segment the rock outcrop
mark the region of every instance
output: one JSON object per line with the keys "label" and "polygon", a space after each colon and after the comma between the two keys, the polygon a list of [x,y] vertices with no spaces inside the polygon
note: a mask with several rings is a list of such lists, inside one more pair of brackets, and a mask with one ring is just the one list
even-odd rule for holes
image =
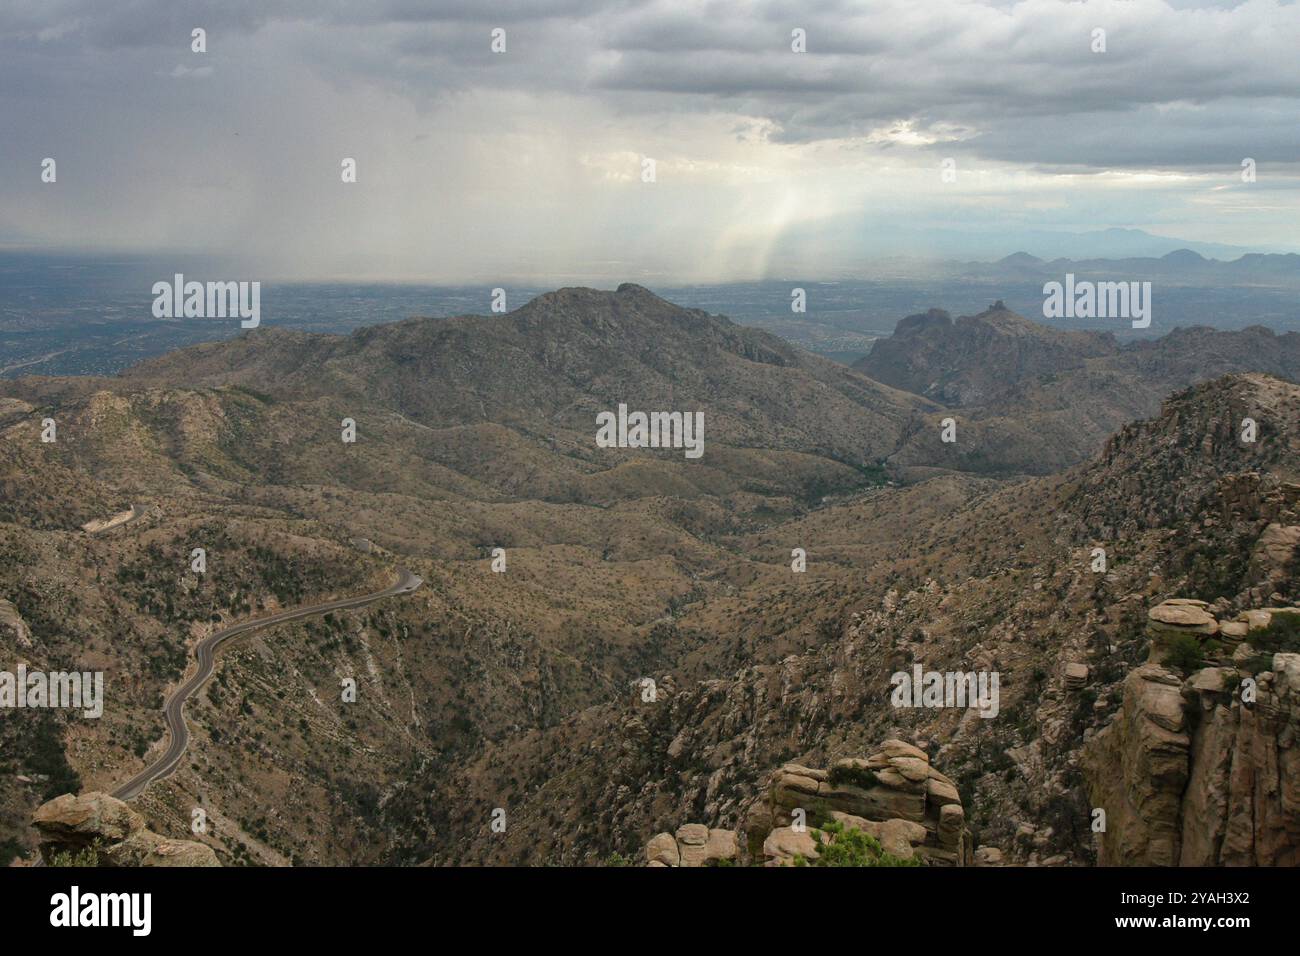
{"label": "rock outcrop", "polygon": [[658,867],[671,866],[696,867],[726,865],[736,860],[739,848],[737,834],[731,830],[710,828],[701,824],[685,824],[677,829],[675,834],[661,833],[650,840],[645,847],[646,865]]}
{"label": "rock outcrop", "polygon": [[141,816],[122,801],[101,792],[88,792],[79,795],[65,794],[42,805],[34,814],[33,823],[41,836],[40,851],[45,864],[54,864],[58,855],[65,854],[76,855],[93,848],[99,866],[198,867],[220,866],[213,849],[198,842],[169,839],[147,829]]}
{"label": "rock outcrop", "polygon": [[1086,686],[1090,673],[1090,669],[1088,665],[1080,662],[1067,662],[1063,668],[1063,683],[1066,690],[1075,691],[1082,690]]}
{"label": "rock outcrop", "polygon": [[[885,852],[904,861],[916,859],[931,865],[973,865],[972,843],[960,798],[953,782],[931,766],[925,751],[899,740],[887,740],[871,756],[843,758],[824,770],[788,763],[771,773],[765,789],[750,804],[744,815],[743,833],[690,824],[680,827],[674,836],[663,832],[648,841],[644,853],[647,866],[705,866],[736,860],[773,866],[790,865],[798,858],[816,860],[819,848],[814,831],[836,822],[846,830],[859,830],[875,838]],[[1000,853],[985,856],[1000,861]]]}
{"label": "rock outcrop", "polygon": [[1125,680],[1121,709],[1085,751],[1085,770],[1090,776],[1090,797],[1094,805],[1106,813],[1098,861],[1102,865],[1140,864],[1155,865],[1176,865],[1179,855],[1181,802],[1189,774],[1189,739],[1181,694],[1181,678],[1158,664],[1148,663],[1132,671]]}
{"label": "rock outcrop", "polygon": [[[1105,831],[1098,835],[1098,862],[1102,865],[1233,865],[1292,866],[1300,863],[1300,653],[1259,654],[1250,640],[1263,644],[1271,622],[1277,615],[1300,613],[1298,608],[1269,608],[1241,612],[1234,621],[1219,622],[1205,602],[1167,601],[1150,611],[1151,660],[1129,673],[1124,682],[1122,704],[1112,720],[1085,747],[1082,761],[1093,806],[1105,810]],[[1169,643],[1181,634],[1195,635],[1208,664],[1185,676],[1167,662]],[[1257,671],[1261,659],[1269,669]]]}

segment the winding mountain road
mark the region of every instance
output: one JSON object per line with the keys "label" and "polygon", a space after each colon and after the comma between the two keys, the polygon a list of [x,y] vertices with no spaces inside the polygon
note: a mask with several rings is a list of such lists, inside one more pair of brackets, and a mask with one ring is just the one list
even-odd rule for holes
{"label": "winding mountain road", "polygon": [[119,521],[116,516],[98,527],[92,529],[87,524],[81,527],[91,536],[100,535],[113,530],[127,526],[147,516],[153,512],[153,506],[147,505],[132,504],[129,513],[125,512],[128,516]]}
{"label": "winding mountain road", "polygon": [[164,706],[164,714],[170,738],[169,745],[162,755],[143,771],[113,792],[113,796],[123,800],[132,800],[153,782],[172,773],[183,757],[189,743],[189,734],[183,713],[185,703],[213,675],[216,651],[231,639],[254,630],[328,612],[362,607],[386,598],[415,591],[424,581],[404,567],[398,567],[399,579],[393,586],[374,593],[285,611],[266,617],[247,620],[216,632],[201,640],[196,647],[198,670],[166,699]]}

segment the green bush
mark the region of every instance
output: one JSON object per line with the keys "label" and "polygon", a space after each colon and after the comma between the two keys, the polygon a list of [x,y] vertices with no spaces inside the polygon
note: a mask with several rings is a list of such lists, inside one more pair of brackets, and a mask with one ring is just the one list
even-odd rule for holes
{"label": "green bush", "polygon": [[99,866],[98,854],[99,844],[97,840],[95,843],[76,852],[64,851],[56,853],[52,857],[50,865],[56,867],[94,868]]}
{"label": "green bush", "polygon": [[1249,632],[1248,641],[1255,647],[1273,652],[1300,652],[1300,613],[1274,613],[1267,627]]}
{"label": "green bush", "polygon": [[[813,836],[818,848],[818,857],[811,863],[800,855],[794,859],[794,866],[843,867],[913,867],[921,865],[920,858],[904,859],[886,852],[876,838],[856,828],[845,828],[840,822],[828,822],[821,830],[813,830]],[[833,838],[829,841],[823,840],[823,834],[828,834]]]}
{"label": "green bush", "polygon": [[22,851],[22,847],[18,840],[12,837],[7,837],[0,840],[0,867],[5,867],[14,859],[20,855]]}
{"label": "green bush", "polygon": [[1173,637],[1168,642],[1163,658],[1163,664],[1189,674],[1204,667],[1204,655],[1200,640],[1197,636],[1189,634],[1181,634]]}
{"label": "green bush", "polygon": [[847,766],[833,766],[829,773],[828,782],[832,787],[838,787],[846,784],[866,788],[875,787],[879,782],[870,769]]}
{"label": "green bush", "polygon": [[1281,652],[1300,653],[1300,614],[1286,613],[1279,614],[1274,613],[1267,627],[1250,631],[1246,641],[1258,652],[1245,662],[1245,669],[1253,675],[1272,668],[1273,654]]}

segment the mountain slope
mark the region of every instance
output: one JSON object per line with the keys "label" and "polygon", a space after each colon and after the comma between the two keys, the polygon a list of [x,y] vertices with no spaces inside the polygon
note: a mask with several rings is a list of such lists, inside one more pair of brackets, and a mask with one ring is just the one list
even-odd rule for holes
{"label": "mountain slope", "polygon": [[[1295,596],[1293,582],[1257,557],[1268,521],[1292,521],[1285,489],[1296,471],[1297,387],[1260,375],[1230,376],[1175,396],[1156,420],[1124,429],[1097,459],[1066,473],[1028,480],[994,478],[999,419],[960,409],[956,448],[924,449],[946,408],[627,286],[614,293],[564,289],[506,316],[401,322],[344,338],[264,332],[171,355],[115,380],[18,380],[0,385],[0,643],[11,660],[105,670],[111,694],[103,721],[29,712],[1,726],[0,839],[11,853],[32,845],[22,819],[55,791],[113,788],[162,747],[159,707],[198,639],[234,620],[385,586],[398,562],[426,580],[403,601],[265,629],[224,654],[211,684],[187,706],[192,746],[174,775],[150,788],[135,807],[161,835],[185,837],[194,806],[215,822],[204,839],[224,863],[598,862],[683,819],[739,825],[763,773],[795,756],[818,766],[900,734],[941,755],[985,841],[1037,862],[1092,859],[1078,747],[1119,705],[1119,683],[1148,650],[1142,624],[1149,603],[1175,594],[1221,602],[1225,613]],[[889,707],[889,674],[918,662],[931,669],[999,669],[1003,716],[989,721],[949,711],[899,712]],[[594,411],[618,402],[705,412],[706,455],[691,461],[674,449],[596,449]],[[1022,461],[1073,453],[1066,405],[1054,436],[1022,431]],[[1086,661],[1093,670],[1089,695],[1065,684],[1061,667]],[[145,516],[100,532],[80,527],[138,506]],[[1231,439],[1244,416],[1257,418],[1261,442],[1249,448]],[[916,479],[900,486],[886,481],[877,454]],[[1199,346],[1189,341],[1165,360],[1188,369]],[[1091,571],[1093,547],[1107,547],[1111,570]],[[995,316],[992,335],[1016,335],[1020,323]],[[341,418],[357,419],[358,442],[341,442]],[[42,418],[57,420],[58,442],[40,442]],[[495,808],[507,810],[506,834],[486,827]],[[207,549],[207,571],[190,570],[192,548]],[[357,681],[357,700],[342,700],[342,680]],[[1020,823],[1042,834],[1017,847]]]}
{"label": "mountain slope", "polygon": [[936,309],[900,320],[891,338],[879,340],[870,353],[853,366],[874,379],[954,407],[991,404],[1021,383],[1081,366],[1089,358],[1114,354],[1119,350],[1112,337],[1101,333],[1059,331],[1020,317],[998,302],[981,314],[953,319],[946,312]]}
{"label": "mountain slope", "polygon": [[[615,851],[631,856],[655,833],[683,818],[741,831],[771,768],[787,761],[814,767],[863,751],[871,740],[894,736],[916,742],[954,776],[980,843],[999,846],[1015,861],[1053,864],[1093,862],[1096,848],[1087,782],[1079,769],[1084,746],[1120,709],[1127,677],[1153,650],[1146,626],[1148,609],[1171,597],[1205,600],[1225,620],[1266,603],[1300,602],[1294,554],[1278,555],[1273,528],[1300,524],[1300,387],[1262,376],[1233,376],[1195,388],[1168,401],[1159,418],[1123,429],[1100,459],[1067,473],[968,495],[942,514],[912,522],[910,534],[893,539],[898,565],[860,574],[826,577],[801,600],[835,612],[818,646],[767,664],[746,664],[719,678],[695,683],[656,672],[658,696],[649,702],[629,686],[619,701],[591,709],[538,735],[491,747],[455,781],[440,780],[461,829],[496,806],[509,808],[510,828],[498,838],[456,841],[433,860],[594,862]],[[894,709],[890,704],[892,671],[996,670],[1001,674],[1000,714],[988,721],[961,709]],[[1268,434],[1257,449],[1229,437],[1242,408],[1255,409]],[[861,527],[865,512],[848,503],[821,511],[816,520],[828,526]],[[1100,574],[1093,567],[1095,546],[1105,547],[1111,566]],[[921,496],[941,479],[884,494]],[[1277,748],[1293,746],[1281,728]]]}
{"label": "mountain slope", "polygon": [[957,423],[957,442],[944,445],[938,427],[917,428],[889,461],[905,475],[922,477],[936,467],[996,474],[1047,474],[1066,468],[1094,454],[1111,434],[1128,422],[1156,414],[1164,397],[1187,386],[1230,373],[1263,372],[1291,381],[1300,380],[1300,333],[1275,334],[1262,326],[1227,332],[1203,328],[1178,329],[1159,339],[1119,345],[1102,333],[1058,331],[997,308],[953,321],[939,310],[902,320],[893,336],[880,342],[855,368],[890,384],[948,404]]}
{"label": "mountain slope", "polygon": [[[7,645],[30,631],[30,647],[10,648],[34,667],[76,662],[104,670],[115,697],[100,723],[54,712],[7,752],[15,764],[0,789],[1,838],[28,845],[34,834],[15,826],[53,786],[113,789],[162,745],[159,706],[196,642],[215,627],[272,610],[383,587],[398,559],[426,580],[421,592],[402,602],[268,629],[226,654],[212,684],[187,707],[194,739],[183,766],[139,799],[152,827],[179,835],[198,801],[226,822],[208,840],[224,862],[397,862],[424,856],[381,828],[409,829],[378,812],[381,799],[397,809],[413,767],[446,774],[491,741],[539,730],[613,695],[628,679],[666,664],[703,676],[737,653],[732,632],[761,658],[804,648],[819,624],[798,614],[778,621],[741,593],[772,584],[790,548],[749,555],[745,536],[807,511],[824,498],[880,487],[885,474],[875,463],[898,443],[906,421],[931,405],[721,319],[680,309],[631,286],[618,293],[562,290],[506,316],[402,322],[342,338],[260,330],[230,342],[181,351],[115,379],[22,379],[4,382],[0,417],[0,596],[25,623],[0,635]],[[692,461],[675,449],[599,449],[594,415],[621,402],[646,410],[699,410],[705,414],[705,457]],[[138,505],[145,517],[92,536],[81,528]],[[337,684],[346,675],[359,680],[357,706],[343,705]],[[206,549],[209,569],[200,576],[188,568],[193,547]],[[340,441],[345,416],[357,421],[357,443]],[[57,441],[40,441],[45,417],[57,422]],[[505,548],[509,568],[494,574],[491,553]]]}
{"label": "mountain slope", "polygon": [[596,414],[626,402],[632,410],[703,410],[706,416],[706,438],[735,447],[759,447],[819,454],[861,465],[876,463],[895,449],[907,418],[934,406],[851,373],[837,364],[799,351],[763,331],[743,328],[722,317],[678,307],[628,283],[613,293],[587,289],[564,289],[543,295],[507,315],[412,320],[364,329],[344,338],[262,329],[231,342],[195,347],[137,366],[124,376],[126,383],[243,386],[296,402],[325,396],[338,403],[384,408],[432,428],[493,422],[542,440],[570,440],[590,449]]}

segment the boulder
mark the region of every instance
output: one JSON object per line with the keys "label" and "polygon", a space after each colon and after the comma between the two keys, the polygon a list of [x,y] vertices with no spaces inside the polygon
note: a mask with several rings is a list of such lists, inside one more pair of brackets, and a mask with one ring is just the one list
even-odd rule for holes
{"label": "boulder", "polygon": [[676,839],[670,833],[659,833],[647,843],[644,851],[647,861],[647,865],[678,866],[680,862],[680,855]]}
{"label": "boulder", "polygon": [[1219,623],[1203,602],[1193,602],[1182,599],[1172,599],[1152,607],[1149,611],[1146,631],[1150,641],[1149,659],[1155,661],[1163,660],[1169,648],[1177,642],[1184,641],[1188,636],[1201,642],[1219,633]]}
{"label": "boulder", "polygon": [[45,841],[80,848],[88,846],[97,840],[105,844],[122,842],[144,828],[143,819],[122,801],[101,792],[88,792],[80,795],[64,794],[40,806],[34,813],[33,823]]}
{"label": "boulder", "polygon": [[786,866],[799,856],[811,861],[818,858],[814,833],[833,821],[871,835],[888,853],[906,860],[918,856],[931,864],[971,866],[971,837],[957,788],[949,778],[931,766],[926,750],[893,738],[865,756],[848,756],[834,761],[828,770],[788,762],[770,773],[763,791],[740,807],[743,841],[735,831],[711,829],[701,824],[684,824],[673,834],[659,833],[644,847],[647,864],[699,866],[741,858],[743,845],[747,862]]}
{"label": "boulder", "polygon": [[887,758],[902,757],[910,757],[924,761],[928,764],[929,760],[928,755],[922,750],[913,745],[897,739],[888,739],[881,744],[877,753]]}
{"label": "boulder", "polygon": [[937,773],[927,781],[927,800],[930,805],[941,807],[947,804],[960,804],[960,796],[955,785],[949,779]]}
{"label": "boulder", "polygon": [[975,849],[973,858],[975,866],[1001,866],[1005,863],[1002,851],[999,848],[986,846]]}
{"label": "boulder", "polygon": [[652,837],[644,847],[643,852],[647,866],[680,867],[702,867],[736,859],[739,854],[739,841],[735,831],[722,829],[712,829],[701,824],[690,823],[680,826],[674,835],[664,832]]}
{"label": "boulder", "polygon": [[102,792],[89,792],[79,795],[65,794],[39,807],[33,817],[33,824],[40,835],[40,852],[46,863],[53,863],[58,854],[75,854],[93,848],[100,866],[207,867],[220,866],[212,847],[193,841],[169,839],[147,829],[141,816],[122,801]]}
{"label": "boulder", "polygon": [[1220,636],[1225,642],[1234,643],[1238,643],[1246,638],[1249,631],[1249,624],[1239,621],[1233,621],[1231,622],[1223,622],[1220,626]]}
{"label": "boulder", "polygon": [[1064,665],[1063,672],[1064,684],[1068,690],[1080,690],[1086,685],[1090,672],[1088,665],[1080,662],[1069,662]]}
{"label": "boulder", "polygon": [[965,821],[964,812],[960,804],[946,804],[940,808],[939,823],[937,830],[938,840],[941,846],[952,848],[957,846],[961,837]]}
{"label": "boulder", "polygon": [[103,853],[109,864],[115,866],[172,867],[215,867],[220,865],[211,847],[197,842],[164,838],[146,829],[132,839],[106,849]]}
{"label": "boulder", "polygon": [[685,824],[678,828],[675,835],[679,845],[703,846],[707,843],[709,834],[709,827],[699,824]]}
{"label": "boulder", "polygon": [[1234,668],[1220,667],[1209,667],[1199,670],[1190,676],[1185,685],[1189,690],[1214,694],[1219,694],[1232,689],[1236,672]]}
{"label": "boulder", "polygon": [[1217,622],[1213,615],[1205,610],[1204,602],[1188,603],[1174,600],[1165,602],[1150,609],[1148,616],[1149,620],[1162,624],[1188,628],[1202,629],[1204,633],[1214,633],[1217,628]]}
{"label": "boulder", "polygon": [[705,846],[705,857],[707,861],[735,860],[738,856],[739,850],[739,843],[737,833],[732,830],[711,828]]}
{"label": "boulder", "polygon": [[763,845],[763,853],[766,859],[766,865],[789,865],[797,855],[809,860],[814,860],[819,856],[816,843],[810,829],[806,827],[798,831],[790,827],[781,827],[772,830],[767,836]]}

